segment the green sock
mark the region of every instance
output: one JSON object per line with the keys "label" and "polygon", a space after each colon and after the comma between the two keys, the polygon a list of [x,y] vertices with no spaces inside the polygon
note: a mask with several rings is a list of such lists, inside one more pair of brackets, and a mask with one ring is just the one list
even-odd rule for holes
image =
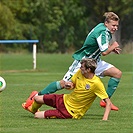
{"label": "green sock", "polygon": [[62,89],[60,85],[60,82],[58,81],[57,81],[50,83],[50,84],[43,89],[43,90],[38,93],[38,95],[41,95],[53,93],[57,91],[58,90]]}
{"label": "green sock", "polygon": [[106,91],[110,99],[111,95],[112,96],[116,89],[120,81],[120,79],[116,78],[110,78],[109,83],[108,81],[108,86],[107,91]]}

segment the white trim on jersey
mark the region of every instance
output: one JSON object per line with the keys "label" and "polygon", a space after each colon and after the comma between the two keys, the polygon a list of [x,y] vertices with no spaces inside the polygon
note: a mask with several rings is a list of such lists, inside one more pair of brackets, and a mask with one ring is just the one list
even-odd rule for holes
{"label": "white trim on jersey", "polygon": [[109,42],[107,38],[109,37],[106,38],[106,43],[104,44],[102,44],[102,34],[100,34],[100,35],[97,39],[98,44],[100,49],[100,51],[105,51],[108,47]]}

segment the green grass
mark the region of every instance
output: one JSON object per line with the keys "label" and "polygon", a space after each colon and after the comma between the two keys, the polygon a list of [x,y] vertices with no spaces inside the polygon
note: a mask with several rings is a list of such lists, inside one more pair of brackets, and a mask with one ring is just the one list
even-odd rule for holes
{"label": "green grass", "polygon": [[[0,54],[0,74],[5,78],[7,83],[7,87],[0,95],[0,133],[43,133],[48,133],[52,132],[57,133],[69,133],[67,132],[74,133],[133,133],[132,126],[132,112],[133,114],[132,107],[133,88],[132,83],[133,76],[132,67],[132,54],[125,54],[117,56],[113,54],[103,58],[107,61],[113,64],[121,70],[123,74],[121,81],[117,90],[111,99],[114,104],[118,106],[120,110],[118,112],[114,111],[111,111],[110,116],[108,121],[101,121],[104,111],[104,109],[99,106],[99,98],[96,99],[92,106],[88,111],[83,118],[79,120],[67,119],[66,120],[60,119],[34,119],[32,114],[22,109],[21,105],[26,99],[31,92],[31,91],[35,90],[39,91],[52,81],[60,80],[68,69],[69,65],[71,64],[73,60],[70,55],[64,54],[66,55],[54,54],[37,54],[37,70],[32,70],[32,54]],[[108,77],[101,79],[107,87]],[[65,89],[57,92],[58,93],[69,93]],[[44,106],[40,109],[47,109],[50,107]]]}

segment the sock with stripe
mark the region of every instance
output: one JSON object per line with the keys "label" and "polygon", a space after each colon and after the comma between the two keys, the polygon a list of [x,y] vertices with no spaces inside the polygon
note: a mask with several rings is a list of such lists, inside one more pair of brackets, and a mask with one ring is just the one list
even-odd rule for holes
{"label": "sock with stripe", "polygon": [[117,87],[120,81],[120,79],[111,77],[108,83],[108,86],[107,91],[106,91],[109,97],[110,98],[116,90]]}
{"label": "sock with stripe", "polygon": [[43,90],[38,93],[38,95],[41,95],[53,93],[57,91],[58,90],[62,89],[60,85],[60,82],[58,81],[57,81],[50,83],[50,84],[43,89]]}

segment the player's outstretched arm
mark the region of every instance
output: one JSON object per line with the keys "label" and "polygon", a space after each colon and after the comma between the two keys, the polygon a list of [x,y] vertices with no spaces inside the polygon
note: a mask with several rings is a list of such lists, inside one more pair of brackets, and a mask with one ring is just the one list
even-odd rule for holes
{"label": "player's outstretched arm", "polygon": [[107,50],[103,52],[102,53],[103,56],[105,56],[112,52],[118,52],[122,49],[119,48],[119,45],[116,41],[114,42],[110,45],[109,46]]}
{"label": "player's outstretched arm", "polygon": [[109,98],[103,100],[107,103],[106,104],[105,111],[103,117],[102,121],[103,120],[108,120],[109,114],[110,114],[111,106],[111,102]]}

